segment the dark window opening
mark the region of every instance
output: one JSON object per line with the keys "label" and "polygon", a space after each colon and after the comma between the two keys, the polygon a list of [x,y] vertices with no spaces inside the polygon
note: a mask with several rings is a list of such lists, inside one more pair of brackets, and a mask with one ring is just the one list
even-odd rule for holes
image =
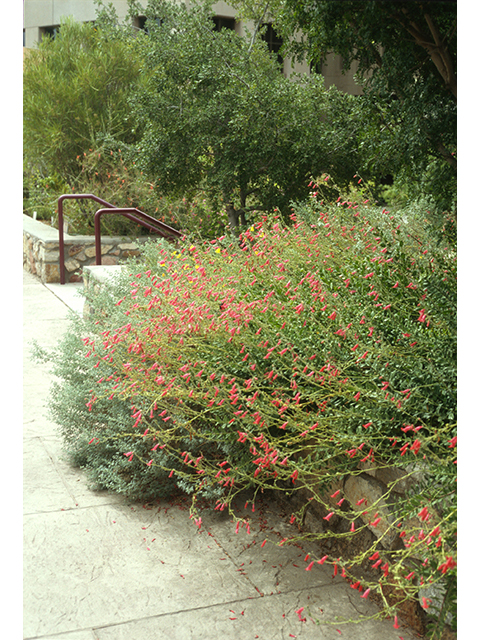
{"label": "dark window opening", "polygon": [[60,25],[56,25],[52,26],[40,27],[40,34],[42,40],[45,37],[51,37],[53,40],[58,34],[60,29]]}
{"label": "dark window opening", "polygon": [[[145,16],[137,16],[134,20],[134,27],[135,29],[143,31],[148,34],[149,33],[147,25],[147,20],[149,19]],[[162,20],[159,18],[155,18],[155,21],[158,26],[162,25]]]}
{"label": "dark window opening", "polygon": [[146,16],[137,16],[135,20],[135,27],[146,32],[147,32],[146,23],[147,19]]}
{"label": "dark window opening", "polygon": [[220,31],[221,29],[225,29],[235,31],[235,18],[216,16],[212,18],[214,25],[214,31]]}
{"label": "dark window opening", "polygon": [[283,44],[283,39],[277,33],[273,27],[271,23],[269,23],[265,32],[263,33],[262,38],[267,44],[269,51],[277,54],[277,59],[279,63],[283,65],[283,58],[279,52]]}

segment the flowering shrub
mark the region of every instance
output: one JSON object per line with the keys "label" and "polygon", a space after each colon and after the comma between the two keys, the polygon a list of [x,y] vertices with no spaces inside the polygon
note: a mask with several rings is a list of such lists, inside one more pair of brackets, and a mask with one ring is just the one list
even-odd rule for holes
{"label": "flowering shrub", "polygon": [[[344,525],[314,536],[350,539],[369,529],[377,534],[368,548],[349,559],[327,555],[310,559],[305,570],[328,563],[366,597],[377,592],[396,626],[402,601],[420,597],[424,610],[434,605],[429,589],[439,584],[445,592],[436,618],[454,620],[456,565],[456,261],[455,248],[438,242],[391,212],[340,198],[331,206],[318,200],[318,190],[314,184],[309,202],[294,206],[291,226],[285,227],[275,215],[257,222],[235,239],[226,236],[203,244],[185,243],[175,249],[164,243],[148,245],[141,270],[130,276],[130,291],[124,289],[109,312],[97,317],[94,333],[84,339],[83,365],[99,371],[84,412],[90,414],[87,451],[111,450],[113,463],[127,473],[130,464],[135,477],[162,478],[193,494],[192,515],[200,524],[196,510],[197,496],[214,497],[216,510],[228,509],[235,495],[246,486],[257,492],[268,487],[305,500],[291,515],[291,521],[300,523],[310,503],[320,506],[326,526],[341,521]],[[350,504],[344,493],[345,478],[358,477],[366,470],[395,469],[401,473],[387,485],[381,498],[369,504],[365,496]],[[364,564],[377,572],[376,580],[357,579],[354,567]],[[122,406],[122,417],[115,427],[106,426],[104,416]],[[413,490],[401,493],[398,485],[407,478],[417,478]],[[313,535],[300,531],[297,538]]]}

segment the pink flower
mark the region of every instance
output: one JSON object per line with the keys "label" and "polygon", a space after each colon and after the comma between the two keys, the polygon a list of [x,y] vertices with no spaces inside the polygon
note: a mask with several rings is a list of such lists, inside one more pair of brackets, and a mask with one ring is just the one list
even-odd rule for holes
{"label": "pink flower", "polygon": [[416,455],[418,452],[421,446],[421,443],[417,438],[412,445],[411,447],[411,451]]}
{"label": "pink flower", "polygon": [[425,309],[422,309],[421,311],[420,309],[418,321],[421,322],[425,322],[426,318],[425,311]]}
{"label": "pink flower", "polygon": [[451,556],[448,556],[445,562],[440,565],[439,564],[438,570],[442,572],[441,573],[445,574],[446,573],[448,569],[453,569],[456,565],[457,564],[453,559]]}
{"label": "pink flower", "polygon": [[334,514],[334,512],[330,512],[328,515],[323,518],[324,519],[328,521],[329,521]]}
{"label": "pink flower", "polygon": [[398,623],[398,619],[397,615],[395,615],[394,620],[394,625],[393,625],[395,629],[401,628],[400,627]]}
{"label": "pink flower", "polygon": [[302,618],[302,613],[304,609],[304,607],[302,607],[295,611],[297,613],[298,617],[301,622],[306,621],[306,618]]}
{"label": "pink flower", "polygon": [[328,317],[328,319],[334,320],[335,319],[337,314],[336,315],[336,311],[333,311]]}

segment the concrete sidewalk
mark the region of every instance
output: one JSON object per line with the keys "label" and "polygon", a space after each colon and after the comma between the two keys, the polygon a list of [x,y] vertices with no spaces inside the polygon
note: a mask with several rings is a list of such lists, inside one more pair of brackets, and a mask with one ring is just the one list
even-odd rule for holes
{"label": "concrete sidewalk", "polygon": [[[35,338],[41,346],[53,347],[67,327],[69,309],[59,296],[80,311],[84,304],[69,285],[47,288],[38,279],[24,271],[24,567],[24,639],[61,640],[280,640],[297,637],[303,640],[410,640],[417,637],[409,628],[393,629],[393,621],[363,621],[357,624],[338,624],[334,617],[357,619],[376,610],[374,603],[364,599],[340,577],[332,578],[331,566],[315,565],[312,571],[305,572],[307,548],[275,546],[291,529],[274,505],[258,503],[254,514],[249,506],[250,534],[242,527],[237,535],[228,515],[217,512],[204,516],[200,531],[189,518],[186,502],[163,502],[153,505],[129,504],[119,496],[89,491],[83,473],[62,461],[61,441],[54,424],[48,419],[45,407],[52,378],[47,365],[31,362],[28,343]],[[301,622],[296,611],[304,606]],[[334,623],[317,625],[314,620]],[[264,538],[270,541],[262,548]]]}

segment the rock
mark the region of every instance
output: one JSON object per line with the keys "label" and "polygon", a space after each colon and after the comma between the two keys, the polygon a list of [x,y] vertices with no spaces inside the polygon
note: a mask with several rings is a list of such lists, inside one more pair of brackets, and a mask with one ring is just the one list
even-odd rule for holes
{"label": "rock", "polygon": [[79,253],[84,249],[83,245],[71,245],[68,250],[68,254],[71,258],[72,257]]}
{"label": "rock", "polygon": [[[378,480],[366,474],[362,474],[348,477],[344,486],[344,493],[352,508],[357,511],[360,518],[377,538],[382,537],[382,543],[387,547],[392,548],[397,543],[399,535],[397,531],[392,530],[390,527],[393,522],[393,518],[390,513],[389,508],[383,496],[386,492],[386,486]],[[375,525],[370,524],[380,516],[380,521]],[[363,499],[367,500],[359,505],[356,504]]]}
{"label": "rock", "polygon": [[101,264],[104,265],[116,265],[118,264],[118,260],[113,256],[102,256],[101,260]]}
{"label": "rock", "polygon": [[70,272],[72,272],[81,267],[80,262],[74,259],[70,259],[70,260],[65,261],[65,269]]}
{"label": "rock", "polygon": [[53,283],[60,282],[60,270],[58,264],[44,263],[42,266],[41,275],[40,273],[41,280],[45,283]]}

